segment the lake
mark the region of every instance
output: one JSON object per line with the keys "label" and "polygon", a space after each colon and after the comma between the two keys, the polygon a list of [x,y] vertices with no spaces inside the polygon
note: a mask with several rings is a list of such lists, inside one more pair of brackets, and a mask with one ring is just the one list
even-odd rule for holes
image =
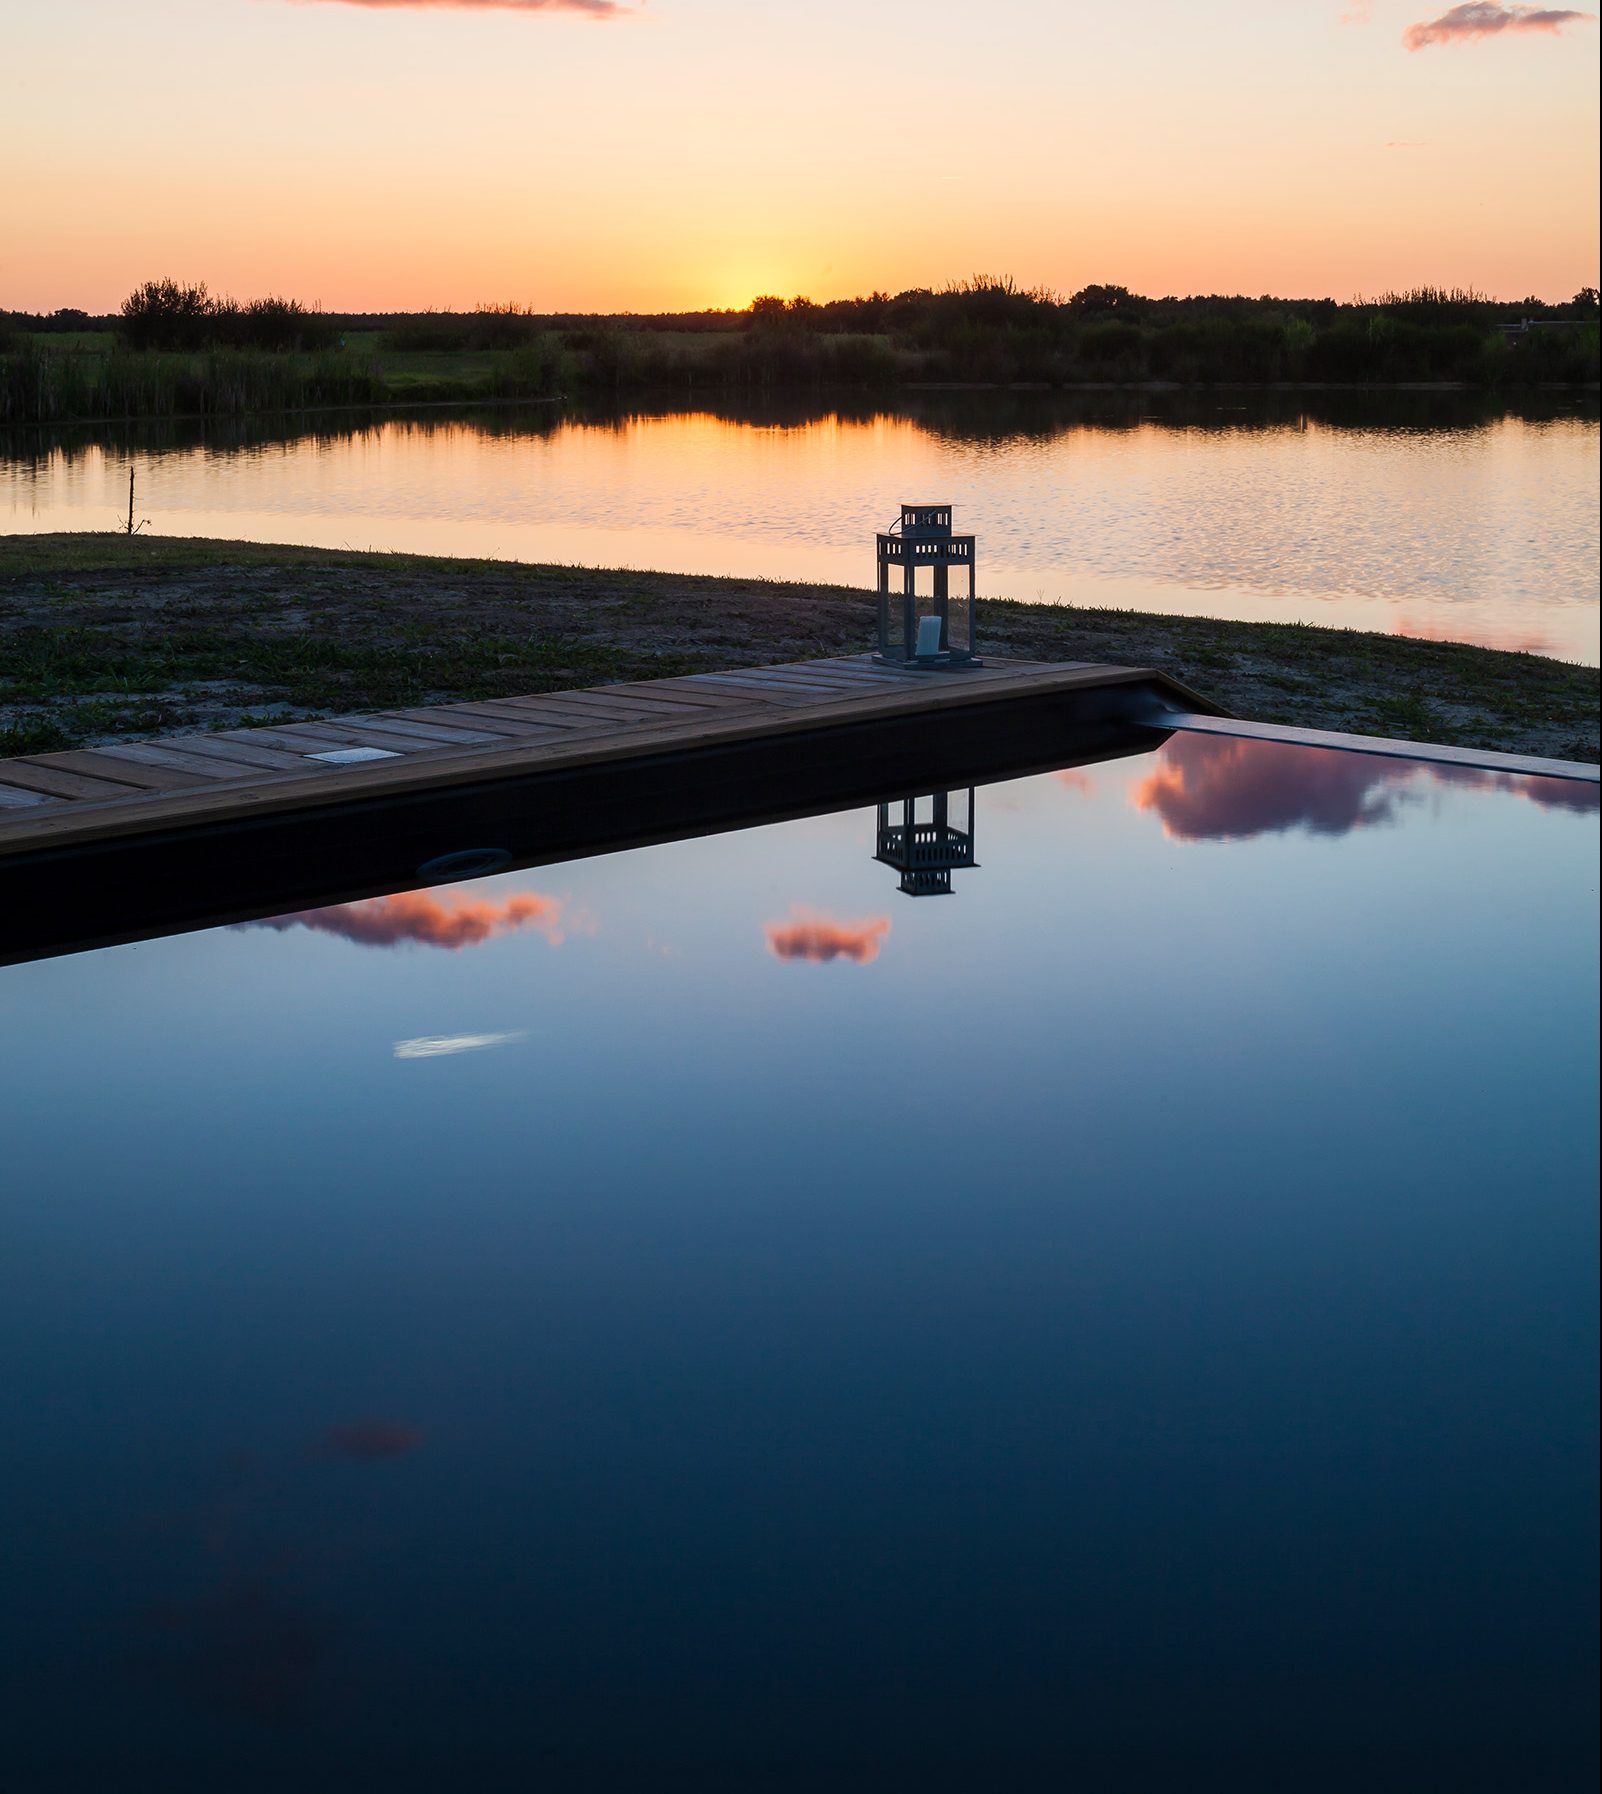
{"label": "lake", "polygon": [[904,501],[953,501],[961,528],[977,532],[981,594],[1261,621],[1298,621],[1520,649],[1593,664],[1598,661],[1598,412],[1595,396],[1554,391],[1515,408],[1458,392],[1271,394],[1222,390],[1204,393],[927,392],[884,401],[608,408],[564,403],[473,412],[341,414],[239,425],[190,423],[42,433],[0,441],[0,530],[108,529],[126,516],[129,465],[137,472],[137,511],[156,532],[871,585],[874,537]]}

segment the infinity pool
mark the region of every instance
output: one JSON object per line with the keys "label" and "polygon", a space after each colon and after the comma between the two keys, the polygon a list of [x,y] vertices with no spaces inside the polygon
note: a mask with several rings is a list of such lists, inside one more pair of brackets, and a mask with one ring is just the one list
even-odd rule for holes
{"label": "infinity pool", "polygon": [[1176,735],[1157,753],[978,789],[971,857],[938,898],[903,895],[870,808],[0,971],[6,1601],[0,1782],[8,1791],[430,1789],[1588,1789],[1595,1771],[1598,788],[1275,745]]}

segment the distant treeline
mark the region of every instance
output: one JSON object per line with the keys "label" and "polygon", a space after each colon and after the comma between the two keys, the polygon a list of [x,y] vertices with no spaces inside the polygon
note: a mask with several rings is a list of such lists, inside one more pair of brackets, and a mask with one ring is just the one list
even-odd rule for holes
{"label": "distant treeline", "polygon": [[1090,285],[1067,297],[979,275],[945,287],[819,303],[763,295],[742,311],[593,315],[541,313],[514,305],[484,305],[469,313],[331,314],[279,297],[241,302],[169,279],[145,283],[109,318],[66,309],[46,316],[0,313],[0,423],[177,414],[222,415],[314,404],[408,403],[655,388],[700,391],[939,384],[1394,384],[1447,381],[1480,387],[1598,380],[1598,292],[1588,287],[1566,302],[1493,300],[1470,289],[1423,288],[1353,301],[1212,295],[1151,298],[1114,285]]}

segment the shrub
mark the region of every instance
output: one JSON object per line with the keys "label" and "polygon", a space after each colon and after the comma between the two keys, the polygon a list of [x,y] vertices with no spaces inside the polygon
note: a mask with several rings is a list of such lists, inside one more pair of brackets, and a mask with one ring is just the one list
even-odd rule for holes
{"label": "shrub", "polygon": [[170,278],[146,282],[125,300],[121,308],[121,332],[129,347],[136,349],[194,349],[202,346],[211,338],[217,309],[204,284],[184,285]]}
{"label": "shrub", "polygon": [[338,327],[332,319],[289,298],[271,297],[251,301],[241,307],[226,301],[228,310],[219,309],[219,318],[227,327],[218,333],[220,340],[232,341],[235,345],[272,351],[316,351],[332,348],[338,339]]}

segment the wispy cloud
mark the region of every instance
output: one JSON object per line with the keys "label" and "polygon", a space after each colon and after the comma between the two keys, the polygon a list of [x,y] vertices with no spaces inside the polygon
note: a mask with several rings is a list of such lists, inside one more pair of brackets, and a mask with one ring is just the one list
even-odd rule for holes
{"label": "wispy cloud", "polygon": [[1366,26],[1372,22],[1372,0],[1353,0],[1340,15],[1339,23],[1344,26]]}
{"label": "wispy cloud", "polygon": [[621,4],[619,0],[291,0],[296,4],[337,4],[374,9],[424,9],[491,10],[539,13],[571,12],[599,18],[623,15],[636,9]]}
{"label": "wispy cloud", "polygon": [[1521,5],[1506,6],[1495,4],[1469,3],[1453,7],[1436,19],[1411,25],[1403,34],[1402,42],[1409,51],[1418,51],[1426,47],[1474,40],[1509,33],[1558,33],[1568,24],[1595,19],[1593,14],[1567,9],[1547,9]]}
{"label": "wispy cloud", "polygon": [[517,894],[500,904],[478,899],[447,904],[428,892],[414,891],[355,903],[293,913],[242,925],[283,932],[297,927],[338,936],[361,945],[383,947],[417,944],[453,951],[483,943],[494,936],[532,927],[543,933],[553,946],[564,940],[562,899],[534,893]]}
{"label": "wispy cloud", "polygon": [[418,1037],[394,1042],[393,1055],[396,1060],[430,1059],[516,1043],[529,1038],[526,1030],[502,1032]]}
{"label": "wispy cloud", "polygon": [[883,941],[891,931],[891,918],[885,915],[847,922],[795,905],[788,920],[771,922],[766,927],[768,950],[782,960],[824,963],[841,958],[861,965],[877,959]]}

